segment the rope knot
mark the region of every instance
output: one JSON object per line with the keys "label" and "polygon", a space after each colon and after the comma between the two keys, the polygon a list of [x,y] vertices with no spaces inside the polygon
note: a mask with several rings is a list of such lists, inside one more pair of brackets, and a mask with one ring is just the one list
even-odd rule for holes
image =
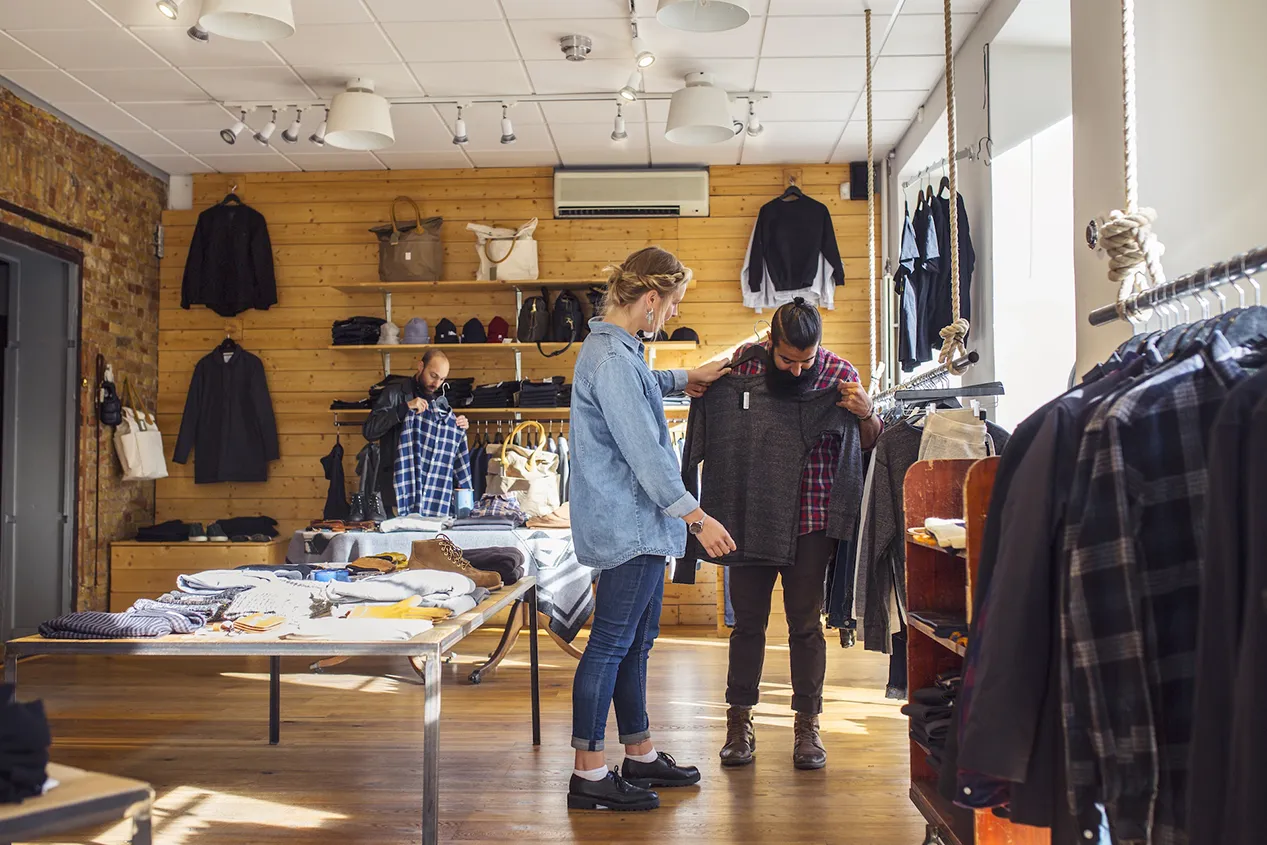
{"label": "rope knot", "polygon": [[1125,317],[1124,304],[1129,297],[1166,283],[1161,261],[1165,249],[1153,232],[1151,227],[1157,216],[1152,208],[1141,208],[1131,213],[1115,210],[1099,225],[1100,238],[1099,245],[1109,258],[1109,280],[1119,286],[1117,298],[1119,316]]}
{"label": "rope knot", "polygon": [[939,358],[939,362],[948,366],[950,371],[955,375],[959,375],[966,371],[966,367],[958,370],[953,366],[953,362],[966,354],[966,339],[970,326],[969,321],[960,316],[939,332],[943,340]]}

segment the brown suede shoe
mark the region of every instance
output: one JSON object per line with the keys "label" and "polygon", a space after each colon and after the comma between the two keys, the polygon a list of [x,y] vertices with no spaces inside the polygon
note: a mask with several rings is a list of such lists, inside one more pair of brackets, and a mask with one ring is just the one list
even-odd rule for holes
{"label": "brown suede shoe", "polygon": [[475,568],[463,557],[461,550],[446,535],[440,535],[433,540],[415,541],[412,545],[407,569],[424,569],[459,573],[468,577],[478,586],[493,591],[500,590],[503,586],[500,576],[495,573],[482,571]]}
{"label": "brown suede shoe", "polygon": [[755,735],[751,708],[735,706],[730,706],[727,712],[727,740],[719,755],[723,767],[736,767],[750,764],[754,761],[755,747]]}
{"label": "brown suede shoe", "polygon": [[814,770],[824,768],[828,759],[819,734],[819,721],[817,715],[796,713],[794,725],[794,742],[793,761],[796,769]]}

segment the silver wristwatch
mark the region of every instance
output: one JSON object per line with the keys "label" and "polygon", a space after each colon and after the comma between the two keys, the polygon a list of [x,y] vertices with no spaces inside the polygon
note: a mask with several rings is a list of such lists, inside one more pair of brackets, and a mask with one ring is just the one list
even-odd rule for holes
{"label": "silver wristwatch", "polygon": [[702,534],[704,527],[706,518],[701,518],[700,520],[688,524],[688,532],[692,535],[697,536]]}

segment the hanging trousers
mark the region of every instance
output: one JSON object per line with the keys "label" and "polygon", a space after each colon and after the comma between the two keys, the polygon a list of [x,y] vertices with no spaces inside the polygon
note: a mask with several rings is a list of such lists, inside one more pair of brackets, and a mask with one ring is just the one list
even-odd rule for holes
{"label": "hanging trousers", "polygon": [[826,662],[826,645],[821,621],[827,567],[835,556],[837,543],[821,531],[801,536],[798,540],[795,564],[789,567],[755,565],[730,567],[730,596],[736,620],[729,640],[729,666],[726,699],[730,705],[753,706],[758,703],[772,595],[776,577],[781,578],[788,626],[792,688],[792,709],[798,713],[821,714]]}

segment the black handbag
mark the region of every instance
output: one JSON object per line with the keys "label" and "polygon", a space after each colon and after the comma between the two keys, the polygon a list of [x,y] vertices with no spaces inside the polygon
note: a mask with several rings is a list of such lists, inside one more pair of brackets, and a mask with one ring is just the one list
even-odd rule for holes
{"label": "black handbag", "polygon": [[107,381],[101,381],[101,397],[99,405],[99,419],[102,424],[108,426],[118,426],[122,421],[122,404],[113,382]]}
{"label": "black handbag", "polygon": [[552,311],[552,338],[553,342],[572,343],[583,339],[586,322],[580,300],[576,295],[568,291],[564,291],[556,298]]}
{"label": "black handbag", "polygon": [[550,316],[548,300],[543,289],[543,296],[535,296],[527,298],[523,303],[519,315],[517,326],[517,340],[522,343],[540,343],[548,340],[550,331]]}

